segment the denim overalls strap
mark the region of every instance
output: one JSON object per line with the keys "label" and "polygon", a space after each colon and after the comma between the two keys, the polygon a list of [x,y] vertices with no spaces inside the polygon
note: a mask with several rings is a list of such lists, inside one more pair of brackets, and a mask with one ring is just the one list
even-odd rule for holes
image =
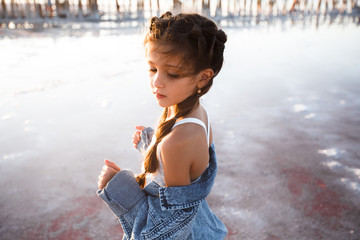
{"label": "denim overalls strap", "polygon": [[209,149],[210,158],[208,167],[196,182],[186,186],[172,187],[161,187],[153,181],[145,187],[144,190],[147,194],[160,198],[160,202],[162,210],[170,210],[183,209],[191,207],[200,204],[209,194],[213,185],[217,170],[217,164],[216,160],[215,147],[213,142]]}

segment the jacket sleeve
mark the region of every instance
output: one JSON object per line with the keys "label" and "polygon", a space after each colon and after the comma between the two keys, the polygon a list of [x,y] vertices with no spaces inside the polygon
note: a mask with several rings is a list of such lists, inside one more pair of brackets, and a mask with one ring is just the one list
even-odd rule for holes
{"label": "jacket sleeve", "polygon": [[122,170],[110,181],[104,189],[98,190],[97,194],[101,197],[119,220],[123,228],[125,235],[124,239],[188,239],[191,233],[191,226],[197,212],[197,208],[195,207],[179,210],[161,210],[161,208],[153,205],[161,204],[159,198],[147,195],[138,184],[132,172],[128,170]]}
{"label": "jacket sleeve", "polygon": [[112,180],[110,181],[104,189],[98,190],[97,194],[104,200],[116,216],[120,216],[125,214],[131,209],[140,201],[145,197],[145,193],[144,193],[134,177],[132,172],[128,170],[122,170],[114,176]]}

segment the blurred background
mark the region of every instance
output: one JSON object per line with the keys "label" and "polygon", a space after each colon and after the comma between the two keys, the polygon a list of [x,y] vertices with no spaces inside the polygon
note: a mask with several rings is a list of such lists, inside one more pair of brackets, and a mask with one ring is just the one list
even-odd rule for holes
{"label": "blurred background", "polygon": [[359,29],[360,17],[359,5],[356,0],[173,0],[0,0],[0,239],[120,239],[122,231],[119,223],[96,194],[98,178],[105,158],[114,161],[123,169],[128,168],[139,174],[142,159],[130,141],[136,125],[154,126],[162,109],[157,106],[149,87],[142,43],[148,19],[169,10],[175,12],[197,12],[212,18],[228,35],[225,52],[225,63],[211,90],[202,100],[211,118],[219,164],[218,177],[208,200],[213,211],[224,221],[229,231],[227,239],[283,240],[292,239],[360,239],[360,33]]}

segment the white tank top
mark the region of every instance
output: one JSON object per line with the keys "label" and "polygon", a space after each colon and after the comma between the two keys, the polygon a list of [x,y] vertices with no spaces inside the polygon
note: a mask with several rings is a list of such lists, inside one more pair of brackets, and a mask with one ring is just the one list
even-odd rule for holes
{"label": "white tank top", "polygon": [[[152,181],[154,181],[160,185],[160,186],[165,187],[165,181],[162,162],[160,148],[161,141],[157,147],[157,157],[159,161],[159,166],[158,170],[154,173],[148,173],[146,176],[146,184],[148,184]],[[204,122],[197,118],[186,118],[182,119],[175,123],[171,130],[172,130],[177,126],[187,123],[194,123],[199,125],[203,127],[206,133],[207,139],[208,147],[210,147],[210,121],[207,113],[205,110],[207,117],[207,128]],[[152,145],[155,141],[155,133],[152,140]],[[197,181],[196,179],[194,182]]]}

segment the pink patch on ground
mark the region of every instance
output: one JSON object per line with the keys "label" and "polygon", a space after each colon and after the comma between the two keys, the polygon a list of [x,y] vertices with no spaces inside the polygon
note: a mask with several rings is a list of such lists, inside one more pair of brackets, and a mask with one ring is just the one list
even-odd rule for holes
{"label": "pink patch on ground", "polygon": [[239,234],[238,231],[232,229],[232,227],[228,225],[226,225],[227,229],[228,229],[228,233],[226,237],[226,239],[235,239],[238,235]]}
{"label": "pink patch on ground", "polygon": [[318,180],[317,184],[320,188],[325,189],[326,189],[326,184],[320,180]]}
{"label": "pink patch on ground", "polygon": [[267,236],[266,240],[282,240],[280,238],[274,235],[271,235]]}
{"label": "pink patch on ground", "polygon": [[[52,220],[48,223],[42,224],[35,229],[27,233],[27,239],[31,240],[34,239],[53,239],[66,240],[70,239],[74,240],[78,239],[87,240],[94,239],[87,230],[89,224],[94,221],[102,208],[102,201],[96,196],[92,197],[80,197],[73,200],[73,205],[72,209],[68,210],[64,209],[64,213]],[[121,229],[112,227],[110,225],[109,231],[115,234],[113,236],[120,236],[117,238],[121,238],[122,234]]]}
{"label": "pink patch on ground", "polygon": [[294,196],[299,197],[302,195],[302,190],[305,185],[311,183],[312,179],[311,175],[303,168],[292,168],[294,169],[290,169],[284,170],[284,172],[288,178],[288,188],[289,190]]}
{"label": "pink patch on ground", "polygon": [[329,190],[327,190],[319,193],[313,198],[311,204],[307,210],[306,212],[308,216],[313,216],[317,214],[320,214],[321,216],[328,217],[332,217],[341,218],[342,214],[343,207],[340,203],[340,201],[339,197],[337,193]]}
{"label": "pink patch on ground", "polygon": [[315,218],[316,217],[320,217],[327,226],[336,229],[341,226],[340,220],[343,216],[343,212],[346,207],[341,204],[340,196],[336,192],[329,190],[324,182],[312,174],[310,169],[300,168],[294,168],[283,170],[288,180],[288,188],[292,195],[293,196],[292,201],[294,205],[302,210],[306,216]]}

